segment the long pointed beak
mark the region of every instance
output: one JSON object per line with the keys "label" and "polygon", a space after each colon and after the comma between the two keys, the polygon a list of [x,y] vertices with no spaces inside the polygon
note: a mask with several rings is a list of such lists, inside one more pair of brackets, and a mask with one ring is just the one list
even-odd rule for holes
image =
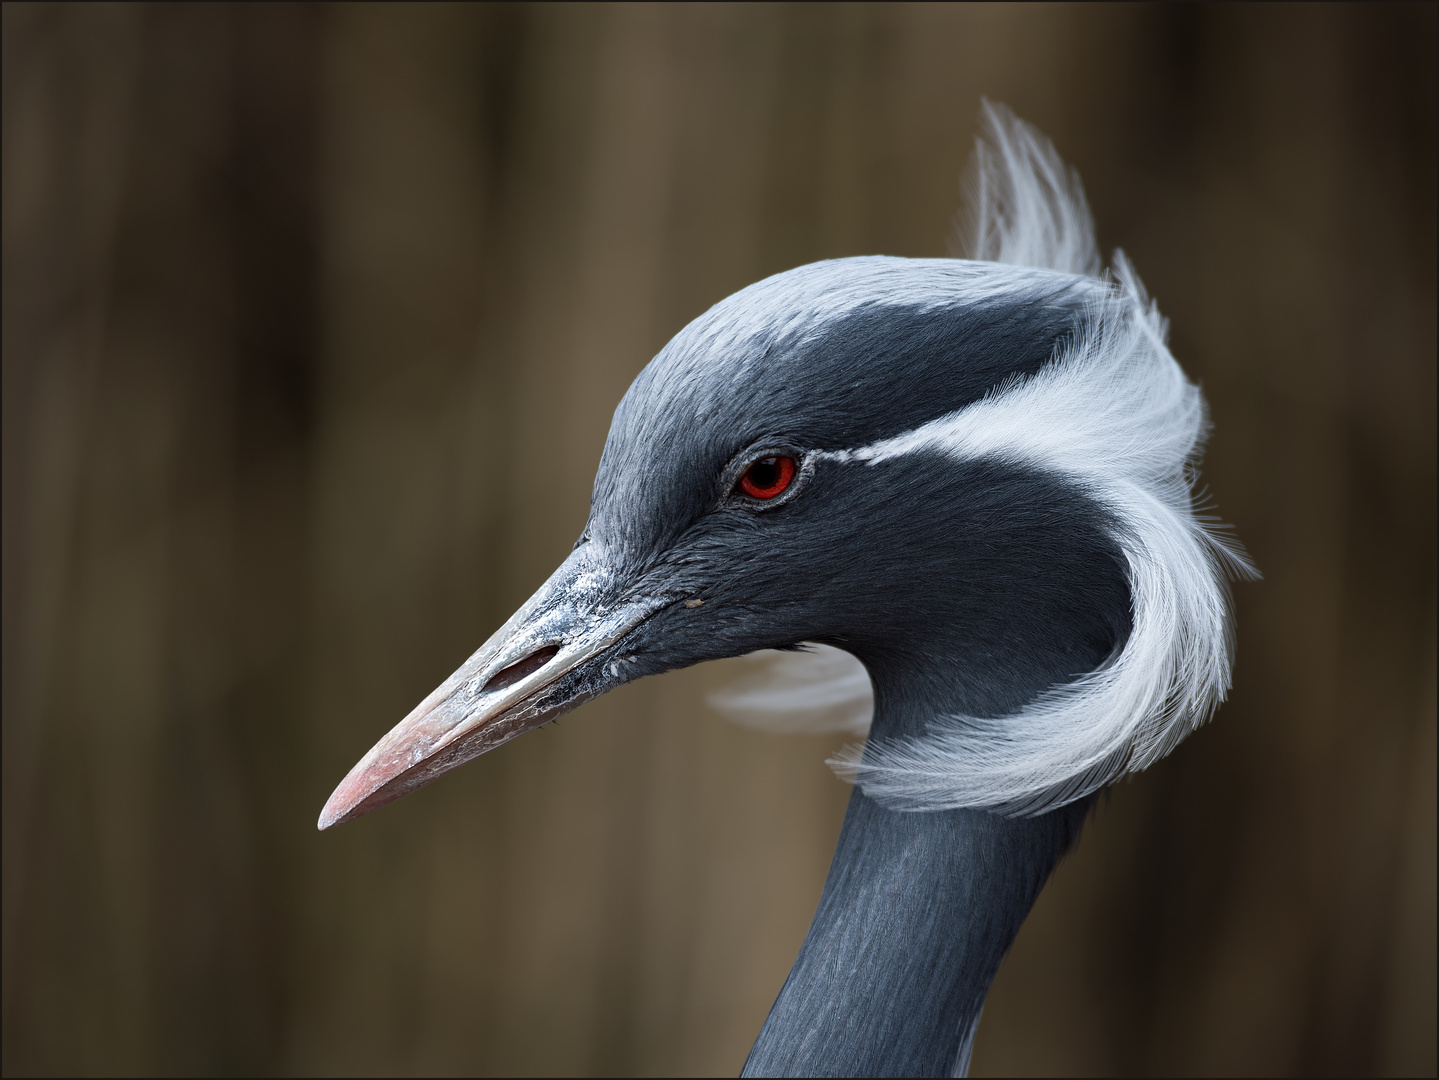
{"label": "long pointed beak", "polygon": [[331,795],[318,820],[321,831],[360,816],[413,791],[466,762],[542,724],[623,681],[567,680],[563,677],[616,644],[637,625],[671,600],[667,597],[648,597],[608,603],[617,593],[610,570],[584,545],[575,551],[504,626],[360,760]]}

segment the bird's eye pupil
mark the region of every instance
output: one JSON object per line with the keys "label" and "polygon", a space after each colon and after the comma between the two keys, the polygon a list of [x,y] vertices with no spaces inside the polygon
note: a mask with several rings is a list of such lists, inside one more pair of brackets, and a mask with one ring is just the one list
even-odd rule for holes
{"label": "bird's eye pupil", "polygon": [[784,492],[790,485],[796,473],[796,464],[793,458],[780,455],[761,457],[753,462],[742,475],[738,486],[740,490],[750,497],[763,500],[772,499]]}

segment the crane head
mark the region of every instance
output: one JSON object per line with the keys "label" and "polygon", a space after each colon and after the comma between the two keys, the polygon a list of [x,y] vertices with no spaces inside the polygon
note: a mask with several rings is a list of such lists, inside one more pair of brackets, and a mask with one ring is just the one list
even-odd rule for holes
{"label": "crane head", "polygon": [[720,302],[683,329],[641,372],[617,407],[594,484],[589,519],[571,554],[505,625],[361,759],[324,806],[321,829],[355,818],[627,681],[700,662],[813,641],[848,650],[869,669],[878,703],[901,693],[954,722],[946,728],[892,732],[846,766],[868,793],[902,810],[971,806],[1025,814],[1063,804],[1163,755],[1210,712],[1229,684],[1229,616],[1223,570],[1243,559],[1193,514],[1193,465],[1208,425],[1202,398],[1166,349],[1164,324],[1120,256],[1115,277],[1094,273],[1092,229],[1079,192],[1047,147],[1018,122],[993,113],[1008,208],[976,243],[981,259],[849,258],[807,265],[761,281]]}

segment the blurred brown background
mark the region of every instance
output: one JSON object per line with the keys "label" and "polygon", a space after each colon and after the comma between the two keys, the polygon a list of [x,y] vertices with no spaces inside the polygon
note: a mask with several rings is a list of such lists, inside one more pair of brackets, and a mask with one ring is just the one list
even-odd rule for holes
{"label": "blurred brown background", "polygon": [[3,27],[3,1067],[5,1073],[731,1073],[737,1072],[807,928],[849,792],[821,763],[842,738],[776,738],[727,726],[702,701],[722,673],[703,668],[633,685],[363,821],[320,836],[313,825],[324,798],[362,752],[471,652],[562,558],[578,531],[612,407],[649,356],[706,306],[763,275],[823,257],[943,254],[981,95],[1005,102],[1049,134],[1085,179],[1105,248],[1125,247],[1173,323],[1174,352],[1207,389],[1217,424],[1205,480],[1267,577],[1238,589],[1240,652],[1231,704],[1166,762],[1116,790],[1044,895],[998,979],[979,1032],[973,1073],[1435,1074],[1436,8],[1432,6],[5,6]]}

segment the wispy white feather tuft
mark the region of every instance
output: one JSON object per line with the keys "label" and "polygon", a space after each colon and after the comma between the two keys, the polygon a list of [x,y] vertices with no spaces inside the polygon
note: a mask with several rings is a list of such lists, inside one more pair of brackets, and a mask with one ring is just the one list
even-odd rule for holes
{"label": "wispy white feather tuft", "polygon": [[861,735],[868,733],[873,713],[873,692],[869,676],[862,664],[850,654],[832,647],[810,643],[800,652],[764,650],[750,655],[752,669],[726,687],[711,694],[708,701],[735,723],[776,733],[803,734],[838,732]]}
{"label": "wispy white feather tuft", "polygon": [[1192,471],[1207,430],[1206,405],[1166,347],[1166,325],[1121,253],[1116,253],[1116,281],[1106,298],[1093,302],[1085,332],[1035,376],[1001,388],[981,401],[894,438],[842,454],[850,460],[877,462],[911,453],[936,452],[962,459],[993,458],[1059,472],[1112,510],[1118,523],[1114,537],[1127,562],[1133,622],[1130,638],[1116,656],[1092,673],[1046,692],[1015,715],[995,718],[943,717],[925,737],[851,749],[831,763],[873,797],[890,807],[906,809],[984,808],[1012,814],[1038,813],[1069,802],[1160,759],[1212,713],[1229,689],[1232,640],[1226,573],[1254,574],[1241,549],[1194,514]]}
{"label": "wispy white feather tuft", "polygon": [[984,101],[982,108],[982,134],[976,138],[973,160],[963,183],[969,215],[952,254],[960,257],[1097,277],[1100,263],[1092,219],[1078,174],[1063,163],[1049,140],[1002,105]]}

